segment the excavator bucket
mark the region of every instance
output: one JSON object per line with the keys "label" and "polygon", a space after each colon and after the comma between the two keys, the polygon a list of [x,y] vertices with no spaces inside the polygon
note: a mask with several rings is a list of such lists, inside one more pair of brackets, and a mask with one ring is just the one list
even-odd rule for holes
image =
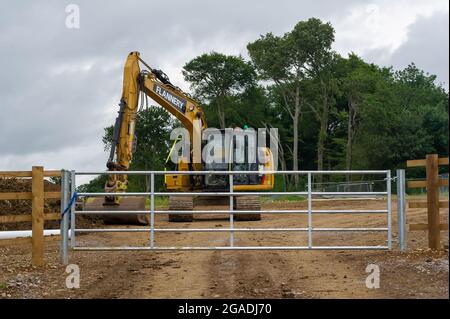
{"label": "excavator bucket", "polygon": [[[104,197],[92,198],[88,199],[84,205],[83,210],[90,211],[127,211],[146,210],[146,197],[130,197],[122,196],[120,199],[120,205],[104,205]],[[150,223],[149,210],[149,214],[111,214],[97,215],[102,218],[105,224],[115,224],[138,225],[149,225]]]}

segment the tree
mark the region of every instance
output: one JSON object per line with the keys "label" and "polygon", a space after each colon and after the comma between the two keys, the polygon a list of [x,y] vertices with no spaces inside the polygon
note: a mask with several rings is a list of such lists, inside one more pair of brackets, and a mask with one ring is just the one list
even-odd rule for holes
{"label": "tree", "polygon": [[361,168],[380,169],[402,167],[408,159],[421,158],[427,154],[437,152],[443,155],[448,154],[448,93],[434,83],[435,77],[426,74],[412,64],[403,70],[394,72],[389,68],[378,68],[378,78],[373,93],[369,94],[364,98],[361,113],[361,122],[359,131],[356,137],[354,148],[357,166]]}
{"label": "tree", "polygon": [[[293,159],[292,170],[298,170],[298,147],[299,143],[298,124],[301,112],[302,101],[301,88],[302,82],[304,75],[302,67],[306,60],[301,50],[292,43],[288,33],[281,37],[274,36],[271,32],[257,40],[247,45],[248,52],[261,80],[271,81],[273,86],[272,89],[276,95],[280,95],[283,101],[282,105],[291,118],[293,129],[292,155]],[[296,185],[299,177],[295,175],[294,180]]]}
{"label": "tree", "polygon": [[[339,57],[335,52],[331,50],[331,46],[334,41],[334,30],[330,23],[323,23],[320,19],[312,18],[306,21],[300,21],[289,35],[288,39],[292,47],[296,47],[300,48],[300,55],[306,59],[302,67],[303,71],[309,79],[318,84],[321,98],[320,103],[311,103],[309,104],[314,112],[320,124],[318,135],[317,148],[317,170],[323,170],[324,147],[327,137],[330,108],[333,102],[332,99],[337,87],[335,79],[333,76],[333,70]],[[323,175],[319,175],[317,180],[321,181]]]}
{"label": "tree", "polygon": [[[141,170],[163,170],[165,166],[165,162],[170,148],[170,133],[176,123],[167,112],[160,107],[154,106],[142,110],[137,115],[135,134],[136,142],[130,169]],[[144,190],[148,189],[148,180],[143,176],[129,176],[129,190]],[[105,129],[105,134],[102,140],[105,146],[105,150],[109,150],[111,146],[113,131],[113,126],[110,126]],[[157,176],[158,182],[161,176]]]}
{"label": "tree", "polygon": [[186,81],[190,83],[196,97],[205,100],[210,104],[216,104],[217,112],[220,128],[222,129],[226,127],[225,114],[225,106],[229,99],[244,91],[255,84],[255,72],[252,66],[248,63],[244,61],[242,57],[229,56],[215,52],[204,54],[195,58],[186,64],[183,68],[183,74]]}
{"label": "tree", "polygon": [[87,183],[81,185],[77,187],[77,192],[100,192],[104,190],[104,187],[108,177],[107,175],[99,175]]}
{"label": "tree", "polygon": [[365,97],[369,94],[373,94],[377,79],[377,70],[375,66],[367,64],[359,57],[352,52],[347,59],[341,59],[340,64],[341,69],[340,80],[340,91],[346,101],[347,109],[346,115],[347,123],[347,129],[345,159],[345,170],[352,170],[353,150],[353,146],[355,137],[359,128],[361,107],[363,106]]}
{"label": "tree", "polygon": [[[282,38],[269,33],[247,46],[252,61],[256,68],[261,79],[272,81],[283,98],[285,108],[293,121],[293,170],[298,170],[298,146],[299,142],[298,129],[299,120],[302,112],[302,104],[308,104],[313,109],[320,124],[320,129],[317,147],[318,167],[320,171],[323,167],[323,156],[326,137],[331,96],[333,92],[334,83],[332,75],[332,69],[337,55],[330,49],[334,39],[334,30],[330,24],[314,18],[304,21],[300,21],[291,32],[286,33]],[[319,104],[305,101],[306,91],[313,83],[318,83],[322,98]]]}

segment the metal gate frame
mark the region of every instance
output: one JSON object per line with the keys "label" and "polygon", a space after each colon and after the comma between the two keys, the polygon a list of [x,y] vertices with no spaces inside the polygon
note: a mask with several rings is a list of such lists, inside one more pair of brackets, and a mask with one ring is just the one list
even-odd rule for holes
{"label": "metal gate frame", "polygon": [[[61,255],[63,263],[68,263],[68,249],[87,251],[138,250],[152,250],[156,251],[179,250],[390,250],[392,246],[391,199],[391,170],[322,171],[216,171],[119,171],[79,172],[62,170],[62,189],[61,212],[63,217],[61,223],[62,238],[61,243]],[[150,196],[150,209],[139,211],[80,211],[75,209],[75,198],[111,195],[123,196],[125,193],[76,193],[76,176],[83,175],[104,175],[112,174],[143,175],[150,176],[150,192],[134,192],[126,193],[126,196]],[[171,214],[229,214],[229,228],[155,228],[155,214],[168,214],[168,211],[155,210],[155,196],[229,196],[229,210],[187,211],[170,211]],[[300,175],[307,176],[307,191],[285,192],[233,192],[233,176],[239,174],[269,174]],[[164,174],[210,175],[229,175],[229,190],[224,192],[155,192],[155,176]],[[386,192],[326,192],[312,191],[312,176],[319,175],[353,175],[360,174],[383,175],[386,182]],[[234,211],[233,206],[233,198],[238,195],[302,195],[307,197],[307,210],[271,210],[249,211]],[[85,247],[76,245],[76,233],[84,232],[149,232],[149,246],[143,247],[130,246],[118,247]],[[76,216],[83,214],[150,214],[150,228],[114,228],[76,229]],[[323,195],[334,197],[346,195],[359,196],[386,195],[386,209],[380,210],[313,210],[313,196]],[[167,247],[155,245],[155,236],[156,232],[229,232],[229,246],[175,246]],[[234,232],[308,232],[308,246],[236,246],[234,242]],[[303,228],[235,228],[234,221],[234,214],[308,214],[308,226]],[[313,232],[387,232],[387,245],[367,246],[313,246]],[[387,227],[379,228],[327,228],[313,227],[312,218],[316,214],[387,214]]]}

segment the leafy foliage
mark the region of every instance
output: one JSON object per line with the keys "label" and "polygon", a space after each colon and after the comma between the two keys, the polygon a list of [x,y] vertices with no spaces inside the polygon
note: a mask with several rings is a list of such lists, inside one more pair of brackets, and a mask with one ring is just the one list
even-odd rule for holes
{"label": "leafy foliage", "polygon": [[192,60],[185,65],[183,69],[183,74],[186,81],[190,83],[196,97],[204,101],[216,106],[219,124],[221,128],[225,128],[225,114],[229,109],[224,106],[230,105],[229,101],[254,85],[256,75],[254,70],[249,63],[245,62],[242,57],[228,56],[216,52],[212,52],[208,54],[204,54]]}

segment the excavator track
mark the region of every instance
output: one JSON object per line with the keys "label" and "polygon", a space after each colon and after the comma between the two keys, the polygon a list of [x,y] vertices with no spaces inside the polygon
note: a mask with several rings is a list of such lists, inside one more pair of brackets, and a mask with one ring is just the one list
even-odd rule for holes
{"label": "excavator track", "polygon": [[[260,211],[261,209],[260,196],[236,196],[234,200],[235,202],[235,210],[240,211],[238,210],[255,211]],[[235,221],[257,221],[261,220],[261,214],[254,213],[256,214],[235,214]]]}
{"label": "excavator track", "polygon": [[[190,196],[169,196],[169,210],[178,211],[182,210],[182,211],[198,209],[201,210],[208,209],[213,210],[217,209],[224,210],[228,210],[228,198],[224,197],[199,197],[195,198]],[[260,197],[258,196],[236,196],[234,199],[234,210],[258,211],[261,210]],[[192,222],[194,218],[193,214],[169,214],[169,222]],[[261,220],[261,214],[256,213],[254,214],[235,214],[234,216],[236,221],[257,221]],[[217,214],[212,217],[215,218]]]}
{"label": "excavator track", "polygon": [[[169,196],[169,210],[178,211],[184,211],[193,210],[194,206],[194,200],[192,196]],[[193,214],[169,214],[169,222],[193,222]]]}

